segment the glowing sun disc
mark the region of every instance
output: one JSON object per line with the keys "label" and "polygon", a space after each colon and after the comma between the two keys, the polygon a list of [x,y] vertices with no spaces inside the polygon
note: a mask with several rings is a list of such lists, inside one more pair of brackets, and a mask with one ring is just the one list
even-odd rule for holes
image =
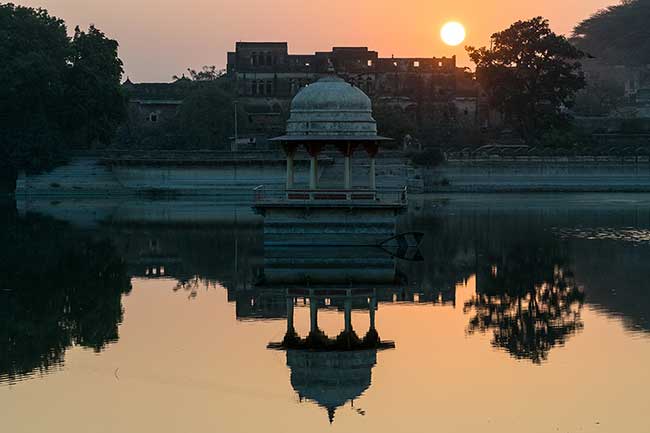
{"label": "glowing sun disc", "polygon": [[440,31],[440,35],[444,43],[450,46],[456,46],[460,44],[464,41],[466,34],[465,29],[463,25],[457,22],[448,22],[444,24]]}

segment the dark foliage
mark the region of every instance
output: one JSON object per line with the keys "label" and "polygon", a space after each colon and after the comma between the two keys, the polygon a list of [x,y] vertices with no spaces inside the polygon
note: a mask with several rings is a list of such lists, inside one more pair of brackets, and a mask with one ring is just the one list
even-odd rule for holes
{"label": "dark foliage", "polygon": [[0,167],[11,182],[19,170],[36,171],[50,168],[64,159],[67,146],[87,146],[94,142],[108,142],[125,114],[125,102],[120,85],[123,65],[117,56],[117,43],[92,26],[85,32],[77,29],[73,38],[69,38],[63,21],[48,14],[45,10],[16,6],[10,3],[0,5],[0,116]]}
{"label": "dark foliage", "polygon": [[471,59],[476,65],[476,78],[488,95],[492,106],[502,112],[506,120],[516,128],[522,137],[528,141],[535,141],[539,131],[563,121],[562,109],[571,105],[577,91],[586,86],[579,61],[583,57],[583,53],[571,44],[567,39],[552,32],[547,21],[540,16],[527,21],[518,21],[507,29],[492,35],[492,46],[479,48],[466,47]]}
{"label": "dark foliage", "polygon": [[650,63],[650,15],[650,0],[624,0],[618,5],[611,6],[601,10],[579,24],[574,28],[572,41],[583,51],[605,63],[616,65],[642,66]]}

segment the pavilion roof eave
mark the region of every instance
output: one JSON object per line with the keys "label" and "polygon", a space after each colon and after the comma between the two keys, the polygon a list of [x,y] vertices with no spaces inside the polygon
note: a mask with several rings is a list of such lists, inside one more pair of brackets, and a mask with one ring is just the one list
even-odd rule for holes
{"label": "pavilion roof eave", "polygon": [[395,141],[391,138],[376,135],[364,136],[330,136],[308,135],[285,135],[277,137],[269,139],[269,141],[276,142],[348,142],[352,141],[361,142],[367,142],[371,141],[378,142],[382,142]]}

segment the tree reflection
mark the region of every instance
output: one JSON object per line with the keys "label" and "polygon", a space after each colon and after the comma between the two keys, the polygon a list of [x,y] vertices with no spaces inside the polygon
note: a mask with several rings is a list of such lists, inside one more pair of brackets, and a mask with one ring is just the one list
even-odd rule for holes
{"label": "tree reflection", "polygon": [[538,364],[547,359],[548,353],[553,347],[564,344],[568,337],[583,328],[580,312],[584,301],[584,292],[574,284],[572,273],[566,265],[566,261],[555,246],[517,246],[504,252],[499,259],[490,259],[490,265],[479,272],[477,280],[477,294],[464,304],[464,311],[474,313],[469,323],[468,334],[493,331],[492,345],[506,350],[513,356],[519,359],[528,359]]}
{"label": "tree reflection", "polygon": [[37,370],[44,371],[62,362],[65,350],[75,344],[100,352],[108,343],[118,340],[118,326],[123,316],[121,296],[129,292],[131,288],[125,265],[109,241],[93,239],[61,223],[49,219],[32,216],[20,218],[11,212],[4,212],[5,225],[0,232],[0,271],[2,275],[0,282],[0,376],[13,380]]}

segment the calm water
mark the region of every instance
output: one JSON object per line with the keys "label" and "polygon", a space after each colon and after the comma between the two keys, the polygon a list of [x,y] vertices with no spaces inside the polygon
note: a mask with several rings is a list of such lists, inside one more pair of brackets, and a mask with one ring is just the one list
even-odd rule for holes
{"label": "calm water", "polygon": [[[4,207],[0,234],[0,412],[3,432],[432,432],[650,432],[650,195],[466,195],[413,200],[411,212],[398,221],[399,230],[424,233],[419,250],[387,251],[376,248],[271,251],[264,246],[261,222],[244,206],[198,202],[39,201]],[[279,269],[303,285],[270,284]],[[307,338],[313,325],[317,325],[318,344]],[[364,347],[380,338],[383,344]]]}

